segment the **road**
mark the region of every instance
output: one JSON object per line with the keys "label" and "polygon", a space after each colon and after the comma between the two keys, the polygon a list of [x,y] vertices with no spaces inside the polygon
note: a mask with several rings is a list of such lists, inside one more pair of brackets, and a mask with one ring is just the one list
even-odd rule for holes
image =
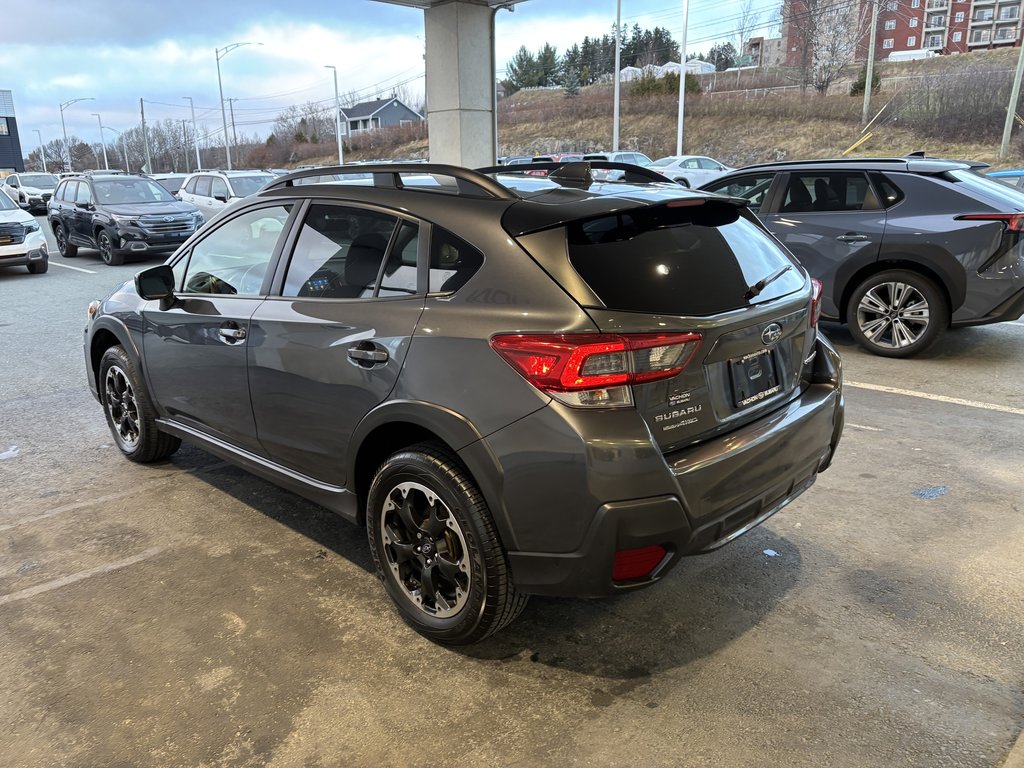
{"label": "road", "polygon": [[845,357],[849,424],[834,465],[811,490],[763,526],[714,554],[688,560],[654,589],[605,601],[534,599],[517,622],[484,644],[458,651],[435,646],[408,630],[394,614],[372,572],[364,534],[311,504],[188,446],[164,463],[140,467],[122,459],[85,384],[81,343],[86,307],[141,266],[106,267],[88,250],[72,260],[53,258],[49,274],[32,276],[22,268],[0,269],[0,761],[4,766],[740,766],[1002,766],[1024,724],[1024,449],[1024,322],[955,331],[924,357],[900,362],[865,355],[840,326],[825,326]]}

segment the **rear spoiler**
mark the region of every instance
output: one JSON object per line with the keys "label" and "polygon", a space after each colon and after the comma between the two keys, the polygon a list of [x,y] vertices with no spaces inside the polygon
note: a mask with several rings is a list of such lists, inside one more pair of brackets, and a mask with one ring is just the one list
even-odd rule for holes
{"label": "rear spoiler", "polygon": [[545,162],[520,163],[512,166],[494,166],[475,169],[478,173],[489,175],[499,174],[506,175],[510,174],[521,175],[535,171],[547,171],[546,177],[564,186],[587,188],[594,180],[592,170],[619,170],[624,172],[623,178],[617,181],[636,184],[651,183],[674,183],[663,175],[638,165],[618,162],[590,160],[589,161]]}

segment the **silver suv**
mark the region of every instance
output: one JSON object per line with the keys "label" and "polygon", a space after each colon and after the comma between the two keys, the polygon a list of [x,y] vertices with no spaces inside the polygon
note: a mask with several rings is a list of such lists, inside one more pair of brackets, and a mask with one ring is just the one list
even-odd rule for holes
{"label": "silver suv", "polygon": [[[326,173],[319,169],[282,176],[193,235],[167,264],[146,270],[91,307],[85,342],[89,384],[101,404],[118,448],[132,461],[151,462],[171,456],[183,438],[320,503],[365,529],[380,579],[402,617],[418,631],[440,642],[462,644],[481,640],[516,617],[530,594],[602,597],[647,587],[665,577],[683,556],[713,551],[762,522],[801,494],[831,462],[844,422],[840,358],[818,330],[819,288],[737,200],[690,191],[637,167],[604,162],[600,169],[624,171],[627,182],[594,183],[589,162],[474,171],[442,165],[345,166],[329,169],[326,183],[300,183]],[[552,172],[544,177],[524,175],[537,167]]]}

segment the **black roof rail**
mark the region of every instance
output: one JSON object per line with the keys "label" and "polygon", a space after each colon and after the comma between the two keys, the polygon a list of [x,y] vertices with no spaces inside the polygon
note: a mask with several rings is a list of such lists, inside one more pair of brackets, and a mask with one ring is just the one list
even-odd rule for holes
{"label": "black roof rail", "polygon": [[743,169],[752,168],[762,168],[792,166],[804,166],[826,164],[889,163],[905,165],[908,161],[906,157],[862,157],[858,158],[843,157],[839,158],[827,158],[784,161],[777,161],[751,164],[743,167]]}
{"label": "black roof rail", "polygon": [[491,178],[477,171],[454,165],[423,163],[381,164],[328,166],[306,169],[281,176],[263,186],[264,190],[293,186],[296,180],[314,177],[372,174],[374,186],[398,189],[422,189],[408,186],[402,180],[402,175],[436,175],[454,178],[460,195],[472,196],[476,193],[482,193],[491,198],[502,200],[519,200],[518,195]]}
{"label": "black roof rail", "polygon": [[[639,165],[611,161],[583,160],[572,161],[536,162],[494,166],[475,169],[482,174],[523,174],[539,170],[549,170],[548,178],[558,183],[569,186],[577,186],[584,182],[585,177],[590,176],[592,169],[605,170],[620,170],[625,172],[622,182],[631,183],[675,183],[661,174]],[[565,169],[560,173],[552,173],[560,169]]]}

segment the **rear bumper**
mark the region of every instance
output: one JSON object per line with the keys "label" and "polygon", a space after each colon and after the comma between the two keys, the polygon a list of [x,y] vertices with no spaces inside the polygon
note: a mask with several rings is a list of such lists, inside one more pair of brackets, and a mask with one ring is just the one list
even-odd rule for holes
{"label": "rear bumper", "polygon": [[[516,585],[522,592],[559,596],[598,597],[649,586],[664,576],[684,557],[717,549],[767,519],[809,488],[831,461],[843,429],[844,405],[839,357],[825,340],[820,338],[813,379],[798,398],[756,422],[695,447],[660,458],[672,492],[601,504],[593,514],[580,544],[567,552],[509,551],[509,560]],[[663,546],[668,554],[649,576],[628,582],[614,582],[611,577],[616,551],[654,546]],[[629,484],[632,491],[646,490],[643,482]]]}
{"label": "rear bumper", "polygon": [[951,327],[962,327],[982,325],[1017,320],[1024,314],[1024,288],[1021,289],[992,309],[983,316],[964,320],[955,320],[951,323]]}

